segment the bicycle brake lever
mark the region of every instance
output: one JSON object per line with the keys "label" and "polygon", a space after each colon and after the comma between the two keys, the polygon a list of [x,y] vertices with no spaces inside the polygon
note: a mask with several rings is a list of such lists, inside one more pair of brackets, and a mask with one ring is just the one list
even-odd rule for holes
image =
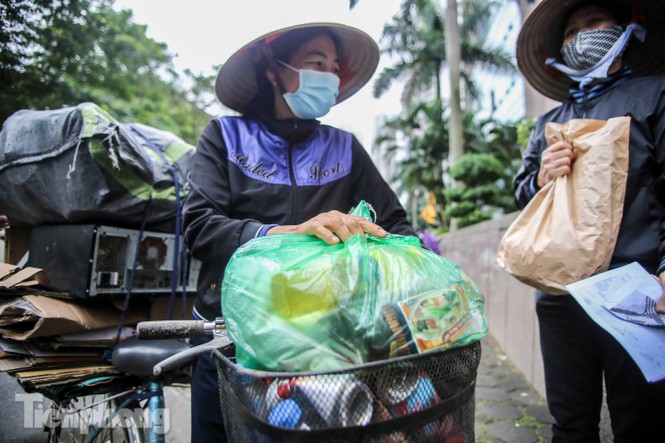
{"label": "bicycle brake lever", "polygon": [[153,373],[156,377],[163,373],[183,366],[185,362],[191,360],[203,352],[211,352],[216,349],[224,348],[232,344],[231,340],[225,335],[216,335],[210,341],[190,348],[169,357],[156,364],[153,368]]}

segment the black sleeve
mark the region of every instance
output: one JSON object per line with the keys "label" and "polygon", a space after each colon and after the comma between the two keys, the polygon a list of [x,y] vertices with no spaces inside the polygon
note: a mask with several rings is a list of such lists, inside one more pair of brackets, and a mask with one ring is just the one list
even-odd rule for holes
{"label": "black sleeve", "polygon": [[385,181],[372,161],[366,150],[354,136],[353,141],[353,162],[354,168],[353,199],[358,202],[364,200],[371,205],[376,213],[376,223],[389,232],[396,234],[418,236],[406,216],[406,212],[399,201],[395,193]]}
{"label": "black sleeve", "polygon": [[[656,181],[655,188],[658,196],[660,196],[660,202],[665,208],[665,90],[661,90],[659,98],[656,107],[656,114],[653,119],[654,123],[652,130],[654,142],[656,169]],[[659,251],[661,260],[658,269],[659,272],[665,272],[665,215],[660,228],[660,240]]]}
{"label": "black sleeve", "polygon": [[545,123],[541,117],[537,122],[533,129],[526,149],[523,156],[522,166],[515,177],[513,181],[515,192],[515,201],[518,208],[523,209],[538,191],[537,178],[540,167],[541,154],[547,146],[544,132],[545,128]]}
{"label": "black sleeve", "polygon": [[183,224],[185,241],[193,257],[203,262],[226,264],[236,249],[254,237],[261,224],[255,220],[238,220],[230,217],[228,211],[231,206],[227,154],[221,133],[220,123],[214,119],[204,129],[199,139],[189,178],[190,190],[183,209]]}

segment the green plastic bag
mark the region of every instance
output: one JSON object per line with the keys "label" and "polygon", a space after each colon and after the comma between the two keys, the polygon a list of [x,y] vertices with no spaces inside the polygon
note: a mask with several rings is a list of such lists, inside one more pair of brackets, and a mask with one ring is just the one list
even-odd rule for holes
{"label": "green plastic bag", "polygon": [[[222,308],[230,338],[235,342],[237,362],[249,368],[276,371],[312,371],[333,370],[367,362],[455,346],[479,340],[488,333],[483,294],[456,264],[422,247],[417,237],[390,234],[385,238],[355,235],[345,243],[330,245],[313,236],[284,234],[256,238],[239,248],[228,263],[222,287]],[[351,213],[371,220],[368,205],[362,201]]]}

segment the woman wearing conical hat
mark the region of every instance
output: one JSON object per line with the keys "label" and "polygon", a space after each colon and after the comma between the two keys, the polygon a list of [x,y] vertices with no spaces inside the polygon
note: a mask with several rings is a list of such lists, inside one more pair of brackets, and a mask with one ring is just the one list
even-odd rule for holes
{"label": "woman wearing conical hat", "polygon": [[[518,206],[524,207],[536,193],[549,182],[576,169],[574,151],[569,142],[558,142],[548,146],[544,136],[547,122],[565,123],[573,118],[605,120],[628,115],[631,119],[629,142],[629,168],[621,224],[610,267],[616,268],[636,261],[657,277],[665,288],[665,76],[665,0],[542,0],[525,21],[517,42],[517,61],[522,74],[537,91],[563,103],[538,119],[524,155],[522,167],[514,181]],[[611,335],[594,322],[571,296],[551,295],[538,291],[536,307],[540,330],[548,406],[555,420],[552,430],[552,442],[599,442],[599,424],[604,382],[615,442],[665,442],[665,382],[649,384],[629,355]],[[665,313],[665,299],[661,298],[658,309]]]}
{"label": "woman wearing conical hat", "polygon": [[[278,30],[257,38],[240,49],[221,67],[216,84],[216,94],[224,105],[238,112],[240,116],[216,118],[206,126],[199,140],[190,178],[191,190],[184,208],[183,219],[186,242],[193,256],[202,261],[194,317],[210,319],[221,316],[220,287],[225,267],[235,250],[252,238],[274,234],[304,234],[318,237],[330,244],[343,242],[353,235],[366,233],[385,238],[388,232],[416,236],[403,208],[370,159],[366,151],[352,134],[320,123],[317,119],[327,114],[331,108],[353,95],[370,79],[378,64],[379,52],[377,44],[362,31],[341,24],[311,23]],[[192,442],[225,441],[220,409],[216,370],[210,356],[199,358],[192,377]],[[376,224],[346,213],[363,199],[376,211]]]}

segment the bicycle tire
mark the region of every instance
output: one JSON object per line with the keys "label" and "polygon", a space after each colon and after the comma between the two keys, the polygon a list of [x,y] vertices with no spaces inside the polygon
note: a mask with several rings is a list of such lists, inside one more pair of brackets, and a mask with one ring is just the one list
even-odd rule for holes
{"label": "bicycle tire", "polygon": [[[147,443],[146,431],[143,427],[143,410],[138,401],[134,400],[124,402],[107,394],[95,394],[86,396],[69,398],[61,401],[52,401],[46,419],[45,427],[48,432],[47,443],[81,443],[85,442],[110,443]],[[100,432],[92,439],[92,433]]]}

